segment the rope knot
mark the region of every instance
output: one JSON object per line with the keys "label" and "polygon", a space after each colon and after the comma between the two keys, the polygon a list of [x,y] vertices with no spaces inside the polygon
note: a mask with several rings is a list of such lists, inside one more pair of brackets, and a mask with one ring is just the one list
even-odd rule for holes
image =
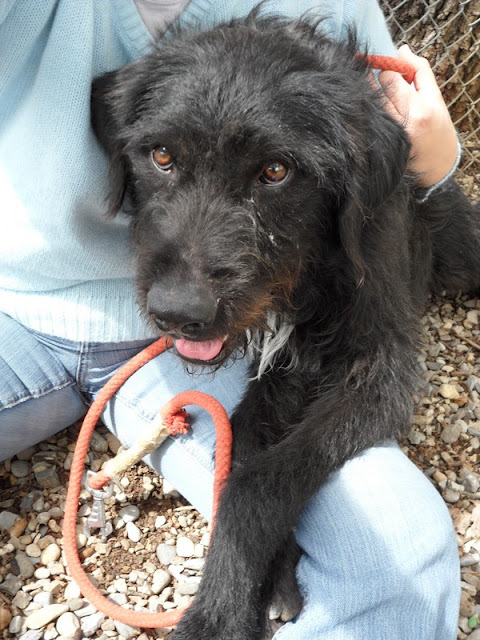
{"label": "rope knot", "polygon": [[173,413],[169,413],[162,415],[163,422],[171,435],[186,434],[190,426],[187,420],[188,418],[188,414],[185,409],[182,408]]}

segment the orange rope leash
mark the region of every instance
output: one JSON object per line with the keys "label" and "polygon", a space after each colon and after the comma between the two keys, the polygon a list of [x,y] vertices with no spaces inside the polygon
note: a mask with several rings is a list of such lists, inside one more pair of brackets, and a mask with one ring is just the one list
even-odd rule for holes
{"label": "orange rope leash", "polygon": [[[145,349],[123,366],[110,380],[100,392],[88,411],[79,434],[73,457],[67,494],[63,527],[63,538],[66,561],[71,575],[89,602],[109,617],[133,626],[146,628],[169,627],[177,624],[186,607],[174,611],[154,613],[128,610],[114,603],[101,594],[91,581],[81,565],[76,544],[76,531],[78,504],[82,483],[85,459],[92,433],[107,403],[113,395],[128,378],[145,364],[164,351],[170,344],[163,337]],[[217,509],[221,490],[230,470],[232,438],[229,420],[225,410],[213,397],[201,392],[183,392],[174,397],[161,410],[162,417],[166,423],[173,422],[174,427],[186,416],[182,406],[193,404],[199,405],[210,413],[215,425],[217,442],[216,446],[214,488],[213,515]],[[95,489],[101,489],[111,479],[101,470],[89,480],[89,486]]]}
{"label": "orange rope leash", "polygon": [[369,55],[357,54],[356,58],[360,59],[363,58],[368,66],[378,70],[388,70],[395,71],[403,75],[406,81],[410,84],[414,81],[416,71],[411,65],[400,60],[394,57],[378,55]]}

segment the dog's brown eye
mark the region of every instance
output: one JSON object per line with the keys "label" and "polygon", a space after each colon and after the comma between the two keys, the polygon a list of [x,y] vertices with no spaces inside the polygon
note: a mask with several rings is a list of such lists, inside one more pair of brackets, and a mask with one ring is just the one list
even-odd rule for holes
{"label": "dog's brown eye", "polygon": [[259,180],[265,184],[276,185],[282,183],[287,177],[289,173],[288,168],[284,164],[280,162],[275,161],[270,163],[265,166],[262,173]]}
{"label": "dog's brown eye", "polygon": [[153,149],[152,153],[152,157],[154,162],[157,167],[163,171],[169,171],[172,167],[174,163],[173,157],[165,147],[158,146]]}

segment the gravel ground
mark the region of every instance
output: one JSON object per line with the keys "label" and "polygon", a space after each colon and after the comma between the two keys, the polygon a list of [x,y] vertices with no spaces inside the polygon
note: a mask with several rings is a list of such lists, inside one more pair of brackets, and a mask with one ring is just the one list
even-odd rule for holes
{"label": "gravel ground", "polygon": [[[166,630],[139,630],[106,618],[83,599],[77,586],[68,576],[62,554],[61,525],[68,475],[78,424],[0,465],[0,637],[25,640],[136,638],[143,640],[166,637]],[[455,300],[437,298],[430,303],[425,314],[420,361],[425,383],[424,394],[418,400],[411,433],[403,444],[405,452],[419,466],[445,499],[455,524],[462,567],[462,602],[458,638],[480,639],[480,429],[480,301],[463,298]],[[208,543],[207,522],[159,477],[142,463],[119,479],[107,504],[114,532],[104,544],[98,536],[87,538],[79,525],[78,545],[84,565],[92,578],[115,602],[137,609],[168,610],[187,603],[195,593],[200,580]],[[103,428],[99,427],[89,453],[90,467],[95,471],[118,450],[119,442]],[[79,515],[84,518],[89,512],[88,494],[84,491]]]}

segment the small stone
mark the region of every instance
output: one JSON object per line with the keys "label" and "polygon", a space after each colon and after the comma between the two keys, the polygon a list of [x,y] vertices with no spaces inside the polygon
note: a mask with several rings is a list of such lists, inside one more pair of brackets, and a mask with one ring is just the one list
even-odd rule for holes
{"label": "small stone", "polygon": [[155,528],[158,529],[165,525],[167,522],[167,520],[165,516],[161,515],[159,517],[158,515],[155,521]]}
{"label": "small stone", "polygon": [[460,493],[452,489],[448,488],[447,488],[443,494],[443,497],[445,501],[452,504],[458,502],[460,498]]}
{"label": "small stone", "polygon": [[23,583],[22,579],[9,573],[0,585],[0,590],[5,593],[11,595],[12,597],[16,595],[18,591],[22,588]]}
{"label": "small stone", "polygon": [[475,628],[469,636],[468,634],[468,640],[480,640],[480,628],[476,629]]}
{"label": "small stone", "polygon": [[20,516],[14,513],[7,511],[2,511],[0,514],[0,530],[5,530],[9,531],[16,522],[20,520]]}
{"label": "small stone", "polygon": [[14,616],[11,620],[10,625],[9,623],[8,629],[11,634],[15,634],[17,635],[21,633],[23,626],[25,618],[22,616]]}
{"label": "small stone", "polygon": [[140,512],[139,508],[135,505],[128,505],[119,510],[119,515],[125,523],[129,522],[133,522],[137,520],[140,516]]}
{"label": "small stone", "polygon": [[106,453],[108,450],[108,442],[101,434],[96,431],[93,431],[90,442],[90,448],[94,451],[98,453]]}
{"label": "small stone", "polygon": [[173,561],[176,555],[174,546],[167,545],[162,543],[158,545],[156,549],[156,553],[157,557],[161,564],[166,566],[170,565]]}
{"label": "small stone", "polygon": [[17,478],[22,478],[27,477],[30,471],[30,466],[29,462],[22,460],[14,460],[11,465],[11,473]]}
{"label": "small stone", "polygon": [[142,534],[139,528],[131,521],[130,521],[126,523],[126,532],[129,539],[131,541],[135,543],[140,541]]}
{"label": "small stone", "polygon": [[460,398],[460,394],[457,389],[456,385],[452,384],[441,384],[438,390],[439,394],[446,399],[454,400]]}
{"label": "small stone", "polygon": [[41,591],[34,596],[33,599],[34,602],[39,604],[43,607],[45,607],[49,606],[54,603],[53,602],[53,595],[51,592],[47,591]]}
{"label": "small stone", "polygon": [[44,636],[44,632],[41,630],[30,630],[22,634],[18,640],[43,640]]}
{"label": "small stone", "polygon": [[60,486],[60,482],[55,466],[44,461],[40,461],[33,465],[32,470],[39,485],[43,488],[52,488]]}
{"label": "small stone", "polygon": [[124,578],[119,578],[114,581],[112,586],[115,590],[116,591],[120,593],[127,593],[128,589],[126,581]]}
{"label": "small stone", "polygon": [[52,604],[52,605],[39,609],[28,616],[26,620],[26,624],[29,629],[39,629],[56,619],[64,613],[68,611],[68,606],[65,604]]}
{"label": "small stone", "polygon": [[82,608],[75,610],[75,613],[77,617],[81,618],[93,615],[93,614],[98,612],[98,611],[93,605],[89,604]]}
{"label": "small stone", "polygon": [[181,595],[194,595],[197,593],[199,586],[199,582],[179,582],[176,589],[177,593]]}
{"label": "small stone", "polygon": [[104,613],[99,612],[82,618],[81,623],[81,630],[83,634],[86,638],[93,636],[100,627],[105,617]]}
{"label": "small stone", "polygon": [[196,557],[196,558],[189,559],[184,562],[184,567],[191,570],[196,571],[201,571],[203,568],[205,564],[205,559],[200,557]]}
{"label": "small stone", "polygon": [[180,536],[177,538],[176,549],[176,554],[181,557],[189,557],[193,556],[195,550],[193,541],[188,538],[184,536]]}
{"label": "small stone", "polygon": [[43,495],[41,495],[33,502],[32,506],[33,510],[39,513],[43,511],[45,507],[45,500]]}
{"label": "small stone", "polygon": [[61,615],[58,619],[56,625],[56,629],[59,634],[67,638],[74,638],[78,633],[80,629],[80,621],[74,614],[70,612],[66,612]]}
{"label": "small stone", "polygon": [[462,567],[466,567],[475,565],[479,563],[480,561],[480,554],[478,553],[470,553],[472,554],[467,554],[461,557],[460,560],[460,564]]}
{"label": "small stone", "polygon": [[64,592],[64,596],[66,600],[79,599],[81,596],[81,591],[79,587],[76,582],[72,581],[70,582],[69,582]]}
{"label": "small stone", "polygon": [[464,591],[462,591],[461,594],[460,608],[460,612],[462,616],[468,617],[472,616],[475,610],[475,604],[471,596]]}
{"label": "small stone", "polygon": [[114,621],[114,623],[116,630],[125,640],[129,640],[131,638],[136,634],[137,630],[136,628],[126,624],[118,621]]}
{"label": "small stone", "polygon": [[0,605],[0,630],[2,630],[6,629],[9,625],[12,619],[12,614],[9,607],[6,604],[2,603]]}
{"label": "small stone", "polygon": [[152,584],[152,591],[154,594],[158,594],[162,592],[164,588],[168,586],[171,581],[172,577],[170,573],[163,569],[158,569],[153,573]]}
{"label": "small stone", "polygon": [[469,472],[462,475],[462,483],[464,486],[466,491],[471,493],[475,493],[479,490],[480,486],[480,477],[476,474]]}
{"label": "small stone", "polygon": [[108,444],[109,449],[115,454],[117,453],[119,448],[120,448],[121,444],[117,437],[110,433],[105,434],[105,438]]}
{"label": "small stone", "polygon": [[462,428],[460,424],[455,423],[445,427],[442,432],[440,438],[446,443],[452,443],[456,442],[462,432]]}
{"label": "small stone", "polygon": [[39,558],[41,554],[41,550],[37,544],[33,543],[31,544],[30,544],[26,547],[25,552],[29,557],[38,558]]}
{"label": "small stone", "polygon": [[34,574],[37,579],[41,580],[49,578],[51,574],[49,568],[45,567],[40,567],[36,569]]}
{"label": "small stone", "polygon": [[423,433],[417,430],[412,430],[407,436],[410,443],[414,445],[417,445],[425,441],[426,437]]}
{"label": "small stone", "polygon": [[25,578],[29,578],[33,576],[35,572],[35,568],[32,562],[26,553],[19,551],[15,556],[15,560],[18,566],[21,577]]}
{"label": "small stone", "polygon": [[52,562],[56,562],[61,556],[61,549],[57,544],[53,543],[47,546],[41,553],[40,560],[43,565],[47,565]]}
{"label": "small stone", "polygon": [[21,590],[20,590],[13,599],[12,601],[12,605],[13,605],[19,609],[23,610],[24,609],[28,606],[32,599],[32,597],[28,594]]}
{"label": "small stone", "polygon": [[15,537],[17,538],[21,537],[24,532],[26,528],[28,523],[26,519],[18,519],[9,530],[9,534],[11,537]]}
{"label": "small stone", "polygon": [[76,611],[83,608],[85,604],[85,601],[81,598],[75,598],[67,600],[66,604],[68,605],[70,611]]}

